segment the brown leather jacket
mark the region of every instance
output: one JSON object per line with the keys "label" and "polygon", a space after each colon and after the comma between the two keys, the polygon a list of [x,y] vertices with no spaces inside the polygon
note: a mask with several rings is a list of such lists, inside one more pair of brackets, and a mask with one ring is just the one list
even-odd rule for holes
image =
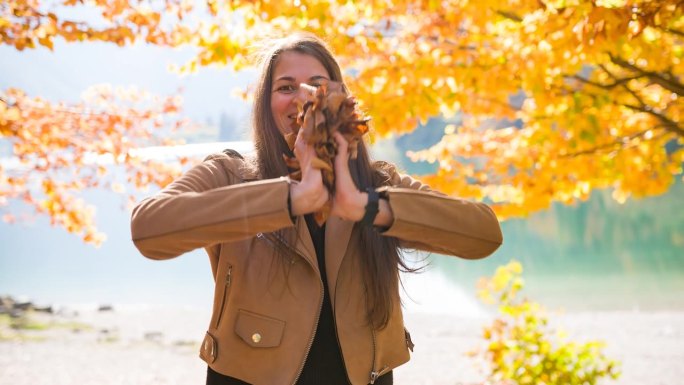
{"label": "brown leather jacket", "polygon": [[[168,259],[200,247],[207,249],[215,281],[213,313],[199,356],[217,372],[255,384],[294,384],[300,374],[314,336],[323,299],[323,287],[313,246],[305,221],[300,217],[293,223],[288,211],[287,202],[290,180],[286,177],[248,182],[242,181],[259,178],[248,174],[241,159],[220,154],[210,156],[154,196],[141,201],[132,213],[132,235],[134,243],[144,256],[154,259]],[[371,383],[379,376],[409,360],[410,337],[404,328],[398,292],[389,323],[383,330],[372,330],[366,319],[364,289],[359,266],[360,259],[366,257],[360,248],[354,223],[331,216],[326,225],[325,247],[326,271],[339,341],[350,383],[357,385]],[[488,206],[431,192],[427,186],[407,176],[391,171],[390,186],[377,189],[389,201],[395,222],[382,234],[399,238],[402,246],[472,259],[485,257],[495,251],[503,241],[497,218]],[[291,226],[296,226],[298,237],[291,258],[275,258],[271,232]]]}

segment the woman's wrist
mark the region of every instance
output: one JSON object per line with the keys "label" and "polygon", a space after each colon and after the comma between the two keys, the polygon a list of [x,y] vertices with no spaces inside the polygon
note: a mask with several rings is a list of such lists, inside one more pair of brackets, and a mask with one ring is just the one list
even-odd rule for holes
{"label": "woman's wrist", "polygon": [[292,183],[289,187],[288,207],[290,216],[296,216],[301,215],[300,210],[301,212],[300,203],[301,201],[300,196],[301,194],[297,183]]}
{"label": "woman's wrist", "polygon": [[357,190],[357,192],[349,202],[349,204],[346,210],[348,214],[348,219],[356,222],[360,221],[363,217],[365,213],[365,206],[368,200],[368,194]]}
{"label": "woman's wrist", "polygon": [[323,185],[317,186],[301,182],[299,183],[294,183],[290,185],[290,205],[289,207],[291,216],[296,216],[308,214],[316,211],[322,207],[328,199],[328,195],[327,191]]}

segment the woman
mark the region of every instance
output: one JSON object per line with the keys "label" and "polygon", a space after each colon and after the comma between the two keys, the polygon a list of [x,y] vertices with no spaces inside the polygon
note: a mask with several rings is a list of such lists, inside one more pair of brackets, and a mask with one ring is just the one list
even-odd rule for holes
{"label": "woman", "polygon": [[[143,255],[153,259],[168,259],[203,246],[209,255],[216,285],[212,318],[199,355],[208,365],[207,384],[392,384],[392,369],[408,361],[413,345],[403,323],[399,293],[399,267],[406,268],[398,249],[412,248],[473,259],[489,255],[503,242],[497,218],[486,205],[444,196],[408,176],[399,174],[392,165],[382,162],[371,163],[365,144],[359,143],[357,159],[349,159],[347,141],[337,133],[338,153],[334,161],[336,191],[331,198],[323,183],[320,170],[311,166],[315,151],[299,134],[293,149],[302,171],[301,182],[290,181],[282,154],[293,154],[283,136],[296,129],[297,100],[302,98],[300,83],[315,85],[327,81],[343,81],[339,66],[323,42],[312,35],[298,34],[276,41],[264,55],[254,103],[253,126],[256,158],[247,160],[233,151],[211,156],[152,197],[141,202],[132,212],[132,239]],[[328,221],[319,227],[311,216],[329,200],[333,200]]]}

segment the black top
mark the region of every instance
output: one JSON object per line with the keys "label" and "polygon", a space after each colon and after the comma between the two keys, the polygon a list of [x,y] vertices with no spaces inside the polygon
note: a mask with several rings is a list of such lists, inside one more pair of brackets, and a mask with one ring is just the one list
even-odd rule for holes
{"label": "black top", "polygon": [[[324,296],[319,321],[313,341],[303,369],[296,385],[348,385],[349,383],[335,328],[333,311],[329,294],[326,274],[324,245],[325,241],[325,224],[319,228],[312,215],[306,215],[305,217],[315,250],[324,290]],[[244,385],[248,383],[217,373],[208,367],[207,380],[206,385]],[[376,379],[375,384],[380,385],[393,385],[393,373],[391,371]]]}
{"label": "black top", "polygon": [[337,338],[327,280],[324,246],[325,242],[325,223],[321,228],[317,224],[312,215],[306,215],[305,217],[315,250],[324,290],[324,296],[319,320],[314,339],[302,372],[297,383],[298,385],[313,384],[348,385],[346,371]]}

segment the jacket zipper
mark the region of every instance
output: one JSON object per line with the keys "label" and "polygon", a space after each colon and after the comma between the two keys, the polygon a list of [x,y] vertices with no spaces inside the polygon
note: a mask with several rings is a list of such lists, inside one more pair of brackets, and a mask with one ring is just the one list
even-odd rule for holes
{"label": "jacket zipper", "polygon": [[220,310],[215,324],[215,328],[218,328],[218,324],[219,325],[223,315],[227,294],[228,291],[232,281],[232,265],[228,265],[228,269],[225,282]]}
{"label": "jacket zipper", "polygon": [[[295,378],[294,377],[293,385],[297,385],[296,384],[304,368],[304,366],[314,340],[323,305],[324,289],[321,279],[319,277],[318,281],[320,289],[318,312],[317,313],[313,329],[307,346],[306,353]],[[278,237],[274,235],[275,241],[269,236],[262,233],[258,233],[257,238],[263,239],[270,243],[270,244],[275,247],[277,242],[278,243],[308,262],[308,259],[304,257],[301,253]],[[315,271],[315,267],[310,263],[309,264]]]}
{"label": "jacket zipper", "polygon": [[[373,385],[377,379],[388,371],[390,367],[386,365],[378,371],[375,370],[376,366],[375,367],[376,351],[376,340],[375,329],[372,322],[370,326],[372,337],[372,344],[373,348],[371,370],[370,376],[370,380],[369,384]],[[337,328],[336,315],[335,308],[333,306],[333,319],[337,341],[341,349]],[[347,375],[347,383],[350,383],[344,360],[344,355],[342,355],[343,364],[345,368],[345,372]],[[335,298],[338,292],[337,287],[337,280],[336,283]],[[337,302],[335,300],[335,305]]]}
{"label": "jacket zipper", "polygon": [[313,329],[307,346],[306,353],[302,362],[299,368],[296,376],[293,382],[293,385],[296,384],[304,368],[305,364],[307,358],[314,340],[322,308],[323,303],[324,289],[322,283],[319,278],[320,293],[318,310]]}
{"label": "jacket zipper", "polygon": [[373,357],[370,376],[370,380],[369,385],[373,385],[378,378],[387,372],[391,369],[388,365],[383,366],[380,370],[376,370],[376,349],[377,351],[376,342],[376,335],[374,327],[371,322],[372,344],[373,348],[373,352],[372,357]]}
{"label": "jacket zipper", "polygon": [[348,370],[347,369],[346,364],[342,350],[342,346],[340,342],[337,328],[336,311],[335,306],[337,303],[336,296],[339,291],[337,285],[340,280],[336,280],[335,285],[335,299],[334,303],[332,307],[333,313],[333,322],[335,333],[336,339],[339,347],[342,360],[345,371],[346,379],[347,384],[351,385],[349,378]]}
{"label": "jacket zipper", "polygon": [[378,376],[375,370],[376,366],[375,364],[376,354],[376,341],[375,330],[373,325],[371,322],[370,328],[371,326],[372,341],[372,345],[373,349],[372,358],[371,368],[370,379],[370,384],[373,385],[375,381],[376,381]]}

